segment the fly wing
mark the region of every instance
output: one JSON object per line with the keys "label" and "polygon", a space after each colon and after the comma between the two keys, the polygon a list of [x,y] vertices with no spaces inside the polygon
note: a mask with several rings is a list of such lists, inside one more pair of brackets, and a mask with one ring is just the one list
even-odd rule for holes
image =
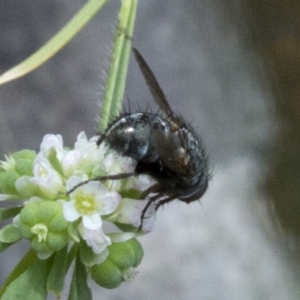
{"label": "fly wing", "polygon": [[160,108],[164,111],[167,116],[177,124],[180,124],[180,120],[177,115],[173,112],[167,100],[165,95],[156,79],[154,74],[140,53],[137,49],[133,48],[133,52],[137,61],[141,71],[148,86],[154,100]]}
{"label": "fly wing", "polygon": [[163,131],[157,131],[153,133],[153,144],[160,158],[166,166],[177,174],[181,176],[185,176],[189,175],[190,171],[189,165],[190,163],[190,156],[186,151],[182,139],[178,135],[167,133]]}

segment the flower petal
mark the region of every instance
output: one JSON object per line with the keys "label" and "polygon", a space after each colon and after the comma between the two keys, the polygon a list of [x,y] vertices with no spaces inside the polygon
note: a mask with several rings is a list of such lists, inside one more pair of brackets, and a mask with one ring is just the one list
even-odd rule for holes
{"label": "flower petal", "polygon": [[42,142],[40,146],[41,152],[43,153],[44,157],[48,157],[49,154],[52,148],[53,149],[57,152],[56,153],[57,157],[60,161],[63,156],[65,151],[63,148],[63,140],[61,135],[60,135],[49,134],[45,135]]}
{"label": "flower petal", "polygon": [[137,233],[133,232],[115,232],[117,233],[112,233],[108,234],[108,235],[113,243],[125,242],[126,241],[131,239],[132,238],[137,236]]}
{"label": "flower petal", "polygon": [[84,226],[84,227],[90,230],[96,230],[102,227],[102,222],[101,218],[99,214],[95,213],[96,214],[87,215],[83,215],[82,218],[82,222]]}
{"label": "flower petal", "polygon": [[113,192],[107,192],[105,196],[101,197],[101,205],[99,206],[98,213],[101,215],[106,215],[111,213],[116,209],[119,204],[121,200],[121,196],[116,192],[112,191]]}
{"label": "flower petal", "polygon": [[64,173],[65,176],[68,177],[72,175],[72,173],[74,173],[78,167],[78,166],[82,159],[82,157],[81,153],[77,150],[72,150],[68,152],[67,152],[62,159],[62,165]]}
{"label": "flower petal", "polygon": [[76,209],[74,203],[75,205],[74,200],[70,201],[64,201],[63,206],[63,214],[66,220],[70,222],[72,222],[76,220],[80,217],[80,215]]}
{"label": "flower petal", "polygon": [[90,230],[85,227],[84,227],[82,223],[80,223],[78,227],[78,230],[83,239],[86,240],[87,245],[90,246],[95,254],[99,254],[105,250],[107,246],[111,245],[111,241],[109,237],[103,233],[102,227],[96,230]]}

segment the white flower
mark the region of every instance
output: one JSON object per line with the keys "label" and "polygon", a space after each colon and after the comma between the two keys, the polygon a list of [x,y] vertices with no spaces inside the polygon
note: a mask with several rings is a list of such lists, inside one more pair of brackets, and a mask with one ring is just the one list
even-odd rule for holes
{"label": "white flower", "polygon": [[65,154],[61,161],[63,172],[66,177],[70,177],[78,168],[82,160],[82,156],[80,152],[77,150],[71,150]]}
{"label": "white flower", "polygon": [[[134,172],[133,171],[133,162],[131,158],[127,157],[122,157],[117,154],[117,153],[113,152],[105,156],[102,162],[103,170],[105,171],[105,175],[107,174],[111,175]],[[105,182],[105,184],[109,189],[116,190],[120,190],[123,183],[123,181],[121,180],[109,180]]]}
{"label": "white flower", "polygon": [[154,184],[154,181],[149,176],[145,175],[140,175],[137,177],[131,178],[133,179],[129,181],[127,186],[125,187],[130,188],[136,189],[140,191],[144,191],[148,189],[148,188]]}
{"label": "white flower", "polygon": [[84,132],[81,132],[78,136],[74,146],[74,149],[65,153],[65,154],[61,160],[61,162],[64,174],[68,178],[79,170],[84,171],[90,166],[98,168],[102,163],[105,154],[108,148],[103,144],[98,147],[96,143],[98,137],[93,137],[92,139],[88,140]]}
{"label": "white flower", "polygon": [[[100,182],[95,181],[91,181],[75,189],[70,195],[71,200],[63,203],[63,209],[64,215],[66,219],[71,222],[76,220],[80,217],[82,217],[82,222],[85,228],[92,230],[96,230],[101,228],[102,224],[101,215],[106,215],[112,213],[117,207],[121,199],[120,195],[116,192],[112,191],[113,192],[108,191]],[[71,176],[67,182],[67,190],[70,190],[77,185],[82,182],[81,178],[77,176]]]}
{"label": "white flower", "polygon": [[132,172],[133,170],[133,164],[132,159],[128,157],[124,157],[120,156],[115,153],[111,153],[107,155],[106,155],[103,161],[103,164],[105,168],[105,171],[109,174],[115,174]]}
{"label": "white flower", "polygon": [[52,167],[47,159],[43,157],[42,153],[40,152],[35,159],[33,165],[34,165],[33,170],[33,174],[34,176],[29,180],[38,186],[40,190],[45,196],[50,198],[56,195],[63,187],[63,185],[61,177]]}
{"label": "white flower", "polygon": [[61,135],[60,135],[49,134],[45,135],[42,142],[40,146],[40,149],[46,159],[52,150],[54,149],[56,153],[58,160],[61,160],[64,155],[65,151],[63,148],[63,140]]}
{"label": "white flower", "polygon": [[104,234],[102,228],[96,229],[97,230],[92,230],[85,228],[81,222],[78,226],[78,231],[81,236],[86,242],[88,246],[90,246],[95,254],[99,254],[103,252],[107,247],[107,246],[111,245],[111,240],[108,236]]}
{"label": "white flower", "polygon": [[107,150],[107,147],[102,143],[99,148],[96,143],[98,139],[98,137],[92,137],[89,141],[87,138],[85,133],[81,132],[78,136],[74,146],[74,149],[78,150],[82,155],[83,160],[90,162],[98,162],[102,161]]}
{"label": "white flower", "polygon": [[[123,198],[120,204],[114,213],[108,219],[113,222],[117,222],[125,224],[131,224],[138,228],[141,224],[141,215],[143,210],[148,203],[149,199],[143,200],[138,200],[126,198]],[[142,229],[146,234],[152,231],[154,227],[155,217],[155,204],[151,203],[147,210],[142,222]]]}

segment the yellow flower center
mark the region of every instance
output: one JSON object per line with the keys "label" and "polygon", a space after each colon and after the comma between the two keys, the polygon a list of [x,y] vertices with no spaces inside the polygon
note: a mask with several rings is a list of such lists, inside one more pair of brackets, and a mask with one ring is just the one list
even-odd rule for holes
{"label": "yellow flower center", "polygon": [[89,195],[82,193],[77,193],[75,200],[75,205],[76,209],[80,214],[87,215],[92,214],[96,212],[96,205],[95,198],[94,194],[89,194]]}
{"label": "yellow flower center", "polygon": [[47,169],[41,166],[38,168],[38,173],[41,178],[47,178],[48,174],[48,173]]}

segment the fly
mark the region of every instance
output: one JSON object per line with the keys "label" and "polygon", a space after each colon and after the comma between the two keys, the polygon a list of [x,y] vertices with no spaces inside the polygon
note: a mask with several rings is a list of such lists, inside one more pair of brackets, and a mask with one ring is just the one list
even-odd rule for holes
{"label": "fly", "polygon": [[[203,196],[207,189],[210,176],[208,165],[208,161],[204,145],[191,126],[179,115],[172,110],[163,92],[150,68],[142,56],[137,49],[133,48],[133,52],[137,61],[144,78],[154,100],[162,112],[162,115],[146,112],[139,112],[122,114],[110,123],[105,131],[96,142],[99,147],[103,142],[107,143],[109,147],[123,156],[130,157],[136,161],[136,165],[133,172],[99,177],[91,180],[116,180],[144,174],[152,178],[157,182],[142,193],[141,199],[148,198],[148,202],[141,214],[141,230],[144,217],[151,203],[155,202],[155,211],[164,204],[170,202],[175,199],[188,203],[198,200]],[[71,193],[76,187],[70,191]]]}

